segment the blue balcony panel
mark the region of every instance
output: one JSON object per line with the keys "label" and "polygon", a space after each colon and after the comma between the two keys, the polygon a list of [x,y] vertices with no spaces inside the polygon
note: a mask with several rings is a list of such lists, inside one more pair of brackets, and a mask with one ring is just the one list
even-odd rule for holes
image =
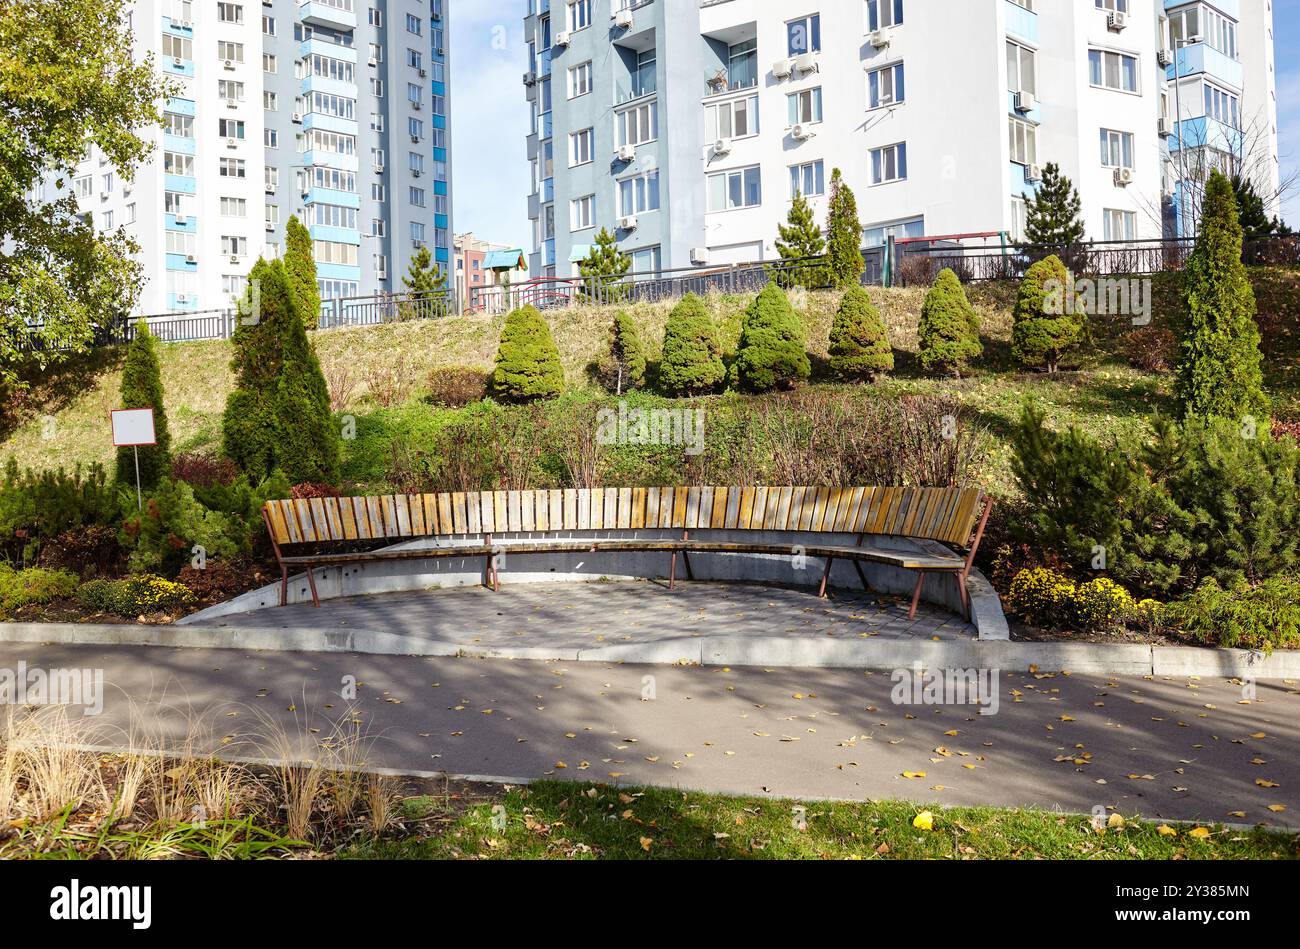
{"label": "blue balcony panel", "polygon": [[312,187],[307,193],[307,197],[304,199],[306,204],[322,203],[357,209],[360,209],[360,196],[355,193],[345,192],[329,189]]}
{"label": "blue balcony panel", "polygon": [[357,25],[357,17],[350,2],[345,4],[346,9],[319,2],[308,2],[300,5],[299,10],[299,18],[304,24],[317,25],[339,30],[355,30]]}
{"label": "blue balcony panel", "polygon": [[1026,181],[1025,176],[1026,165],[1014,162],[1008,162],[1008,191],[1013,196],[1019,196],[1028,199],[1033,197],[1037,192],[1038,184]]}
{"label": "blue balcony panel", "polygon": [[346,134],[355,136],[359,134],[359,124],[355,121],[321,113],[308,113],[303,117],[302,130],[318,129]]}
{"label": "blue balcony panel", "polygon": [[163,139],[164,150],[190,155],[196,154],[196,139],[179,136],[164,132]]}
{"label": "blue balcony panel", "polygon": [[335,152],[310,150],[303,153],[303,162],[305,166],[317,165],[355,172],[359,170],[358,155],[346,155]]}
{"label": "blue balcony panel", "polygon": [[198,270],[197,262],[192,263],[188,261],[186,255],[180,254],[166,253],[166,269],[170,271],[183,272],[194,272]]}
{"label": "blue balcony panel", "polygon": [[179,294],[173,293],[167,294],[167,306],[170,311],[192,311],[198,309],[198,303],[197,294],[186,294],[186,300],[183,302],[179,300]]}
{"label": "blue balcony panel", "polygon": [[353,266],[316,262],[317,279],[329,279],[351,281],[361,281],[361,271],[359,266]]}
{"label": "blue balcony panel", "polygon": [[361,238],[359,230],[339,227],[312,224],[308,227],[313,240],[317,240],[361,246]]}
{"label": "blue balcony panel", "polygon": [[299,50],[300,58],[304,59],[311,54],[318,54],[330,58],[353,63],[358,63],[358,54],[355,47],[349,47],[327,42],[319,39],[311,38],[300,43]]}
{"label": "blue balcony panel", "polygon": [[164,217],[166,230],[179,231],[190,233],[196,233],[198,225],[197,217],[193,215],[185,215],[186,219],[184,223],[178,223],[177,219],[177,215],[170,213],[165,213]]}
{"label": "blue balcony panel", "polygon": [[168,98],[165,108],[165,111],[183,115],[194,116],[196,113],[196,101],[178,97]]}
{"label": "blue balcony panel", "polygon": [[1028,10],[1011,0],[1004,0],[1006,27],[1008,34],[1021,38],[1033,43],[1038,42],[1038,18],[1037,14]]}
{"label": "blue balcony panel", "polygon": [[187,176],[171,174],[164,174],[164,184],[165,190],[187,194],[196,194],[196,179],[192,176]]}
{"label": "blue balcony panel", "polygon": [[1178,50],[1177,63],[1166,68],[1167,80],[1174,81],[1175,69],[1180,79],[1202,74],[1209,78],[1238,90],[1243,87],[1244,77],[1244,69],[1241,63],[1232,59],[1204,43],[1200,43],[1182,47]]}

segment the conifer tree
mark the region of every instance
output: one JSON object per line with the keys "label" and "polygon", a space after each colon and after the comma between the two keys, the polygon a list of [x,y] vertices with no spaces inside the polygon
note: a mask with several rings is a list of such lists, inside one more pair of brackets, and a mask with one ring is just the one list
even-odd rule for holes
{"label": "conifer tree", "polygon": [[602,226],[586,258],[578,262],[579,273],[583,280],[581,294],[587,301],[598,304],[619,302],[627,297],[627,289],[624,280],[631,266],[631,257],[619,251],[615,235]]}
{"label": "conifer tree", "polygon": [[802,286],[811,289],[822,287],[826,281],[826,269],[822,262],[814,259],[822,257],[826,249],[826,242],[817,223],[812,208],[800,191],[795,195],[785,224],[778,225],[779,237],[776,243],[776,248],[782,260],[793,262],[778,271],[778,281],[782,287]]}
{"label": "conifer tree", "polygon": [[143,318],[136,323],[134,336],[128,348],[120,386],[121,409],[153,408],[156,445],[118,448],[116,460],[116,480],[123,485],[134,485],[136,476],[136,452],[138,452],[140,483],[145,492],[151,489],[170,471],[170,438],[156,341]]}
{"label": "conifer tree", "polygon": [[693,396],[713,391],[725,376],[717,334],[704,302],[693,293],[689,293],[671,310],[666,326],[659,375],[659,384],[665,394],[673,396]]}
{"label": "conifer tree", "polygon": [[1061,173],[1058,165],[1050,163],[1044,167],[1042,179],[1032,199],[1027,202],[1026,212],[1025,243],[1032,245],[1073,245],[1083,240],[1086,231],[1081,216],[1081,200],[1071,180]]}
{"label": "conifer tree", "polygon": [[806,349],[806,334],[802,320],[792,307],[786,295],[775,282],[770,282],[746,310],[736,357],[730,369],[730,382],[736,388],[750,392],[764,392],[777,388],[790,388],[809,377],[811,368]]}
{"label": "conifer tree", "polygon": [[564,388],[564,375],[559,352],[546,321],[534,306],[526,305],[507,314],[500,339],[491,386],[493,396],[504,402],[521,403],[556,397]]}
{"label": "conifer tree", "polygon": [[1052,255],[1030,266],[1020,284],[1013,313],[1012,354],[1023,366],[1045,368],[1050,373],[1057,372],[1062,358],[1074,353],[1087,338],[1087,316],[1075,307],[1068,306],[1070,275],[1059,257]]}
{"label": "conifer tree", "polygon": [[953,270],[946,268],[941,271],[924,302],[918,329],[920,351],[918,358],[922,367],[927,371],[961,375],[970,360],[982,355],[983,349],[979,336],[979,324],[977,316],[967,300],[964,289]]}
{"label": "conifer tree", "polygon": [[829,361],[831,369],[842,378],[874,381],[877,374],[890,371],[894,368],[894,359],[885,324],[864,287],[853,285],[844,292],[830,331]]}
{"label": "conifer tree", "polygon": [[828,207],[828,265],[831,280],[835,286],[843,288],[860,281],[866,266],[861,251],[863,232],[859,219],[856,200],[852,190],[843,183],[841,170],[837,168],[833,170]]}

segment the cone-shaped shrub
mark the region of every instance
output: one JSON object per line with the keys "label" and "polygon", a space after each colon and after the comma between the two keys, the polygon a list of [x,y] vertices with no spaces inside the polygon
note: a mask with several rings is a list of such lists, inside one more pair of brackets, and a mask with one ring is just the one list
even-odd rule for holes
{"label": "cone-shaped shrub", "polygon": [[920,349],[918,360],[925,371],[961,375],[969,361],[982,354],[983,349],[979,336],[978,318],[969,303],[959,279],[951,269],[946,268],[940,272],[924,303],[918,330]]}
{"label": "cone-shaped shrub", "polygon": [[498,400],[520,403],[556,397],[564,388],[564,375],[559,352],[546,321],[533,305],[526,305],[507,315],[500,339],[492,381],[492,393]]}
{"label": "cone-shaped shrub", "polygon": [[164,396],[156,343],[144,319],[137,322],[134,336],[128,349],[121,382],[121,408],[132,409],[153,408],[156,445],[118,448],[116,462],[116,480],[123,485],[135,485],[135,452],[138,451],[140,480],[143,489],[147,491],[156,486],[160,478],[168,474],[170,467],[170,438],[164,402]]}
{"label": "cone-shaped shrub", "polygon": [[666,323],[659,377],[660,387],[666,395],[689,396],[713,391],[725,376],[725,368],[721,360],[720,349],[715,329],[705,304],[698,296],[688,293],[672,310]]}
{"label": "cone-shaped shrub", "polygon": [[283,344],[283,361],[273,405],[277,431],[275,450],[276,465],[294,485],[307,482],[333,484],[339,480],[340,450],[340,434],[334,423],[328,388],[317,357],[301,320],[293,320]]}
{"label": "cone-shaped shrub", "polygon": [[609,351],[601,367],[602,383],[617,394],[643,387],[645,382],[646,362],[645,354],[634,319],[626,312],[620,311],[615,314],[609,335]]}
{"label": "cone-shaped shrub", "polygon": [[764,392],[778,388],[790,388],[810,377],[811,365],[806,350],[806,336],[803,322],[791,305],[784,291],[774,282],[770,282],[745,311],[736,359],[731,367],[729,381],[734,388],[749,392]]}
{"label": "cone-shaped shrub", "polygon": [[314,257],[313,242],[309,229],[295,215],[291,215],[286,225],[286,235],[284,260],[286,271],[300,317],[305,328],[314,329],[320,324],[321,300]]}
{"label": "cone-shaped shrub", "polygon": [[894,368],[894,359],[885,324],[865,289],[859,285],[852,285],[844,292],[830,331],[829,359],[831,370],[842,378],[873,381],[877,374],[890,371]]}
{"label": "cone-shaped shrub", "polygon": [[1013,315],[1012,353],[1022,366],[1046,368],[1049,373],[1056,372],[1063,357],[1076,352],[1087,336],[1086,313],[1066,313],[1067,288],[1071,279],[1066,266],[1055,254],[1031,265],[1020,284]]}
{"label": "cone-shaped shrub", "polygon": [[827,238],[827,257],[831,280],[838,288],[858,283],[866,267],[861,251],[863,232],[858,214],[855,196],[850,188],[844,184],[840,168],[833,170],[828,207]]}
{"label": "cone-shaped shrub", "polygon": [[1181,306],[1182,336],[1175,383],[1175,396],[1181,416],[1206,418],[1214,416],[1237,420],[1249,415],[1263,416],[1269,408],[1262,390],[1260,335],[1255,319],[1256,300],[1241,257],[1243,233],[1230,180],[1216,171],[1207,183],[1200,231],[1185,270]]}

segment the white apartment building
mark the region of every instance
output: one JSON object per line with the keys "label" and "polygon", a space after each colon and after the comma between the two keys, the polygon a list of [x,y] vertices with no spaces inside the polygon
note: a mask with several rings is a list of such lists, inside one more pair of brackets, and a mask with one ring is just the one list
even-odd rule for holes
{"label": "white apartment building", "polygon": [[446,272],[451,268],[451,183],[448,116],[447,0],[136,0],[129,12],[136,56],[150,56],[178,90],[162,104],[163,128],[144,131],[154,151],[130,184],[117,180],[103,157],[90,147],[71,184],[81,209],[102,230],[124,229],[139,242],[145,280],[137,310],[143,315],[227,308],[243,292],[248,272],[258,257],[281,254],[286,221],[294,214],[311,229],[321,293],[327,299],[401,290],[400,278],[418,247],[428,244]]}
{"label": "white apartment building", "polygon": [[1209,162],[1229,168],[1247,127],[1271,183],[1278,174],[1271,0],[634,0],[531,0],[526,24],[531,58],[525,81],[534,116],[527,147],[532,165],[533,274],[569,277],[603,225],[613,231],[638,272],[775,258],[774,240],[796,190],[804,193],[823,222],[833,168],[839,167],[856,196],[867,247],[895,238],[1023,234],[1025,206],[1048,162],[1055,162],[1079,189],[1089,239],[1133,241],[1188,232],[1193,215],[1179,214],[1180,178]]}

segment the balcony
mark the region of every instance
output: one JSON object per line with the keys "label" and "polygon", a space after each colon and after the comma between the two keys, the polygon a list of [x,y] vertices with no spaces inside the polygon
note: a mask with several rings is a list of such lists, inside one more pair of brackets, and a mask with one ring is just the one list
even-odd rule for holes
{"label": "balcony", "polygon": [[355,30],[358,21],[353,7],[353,0],[311,0],[300,5],[299,18],[304,24],[342,30]]}

